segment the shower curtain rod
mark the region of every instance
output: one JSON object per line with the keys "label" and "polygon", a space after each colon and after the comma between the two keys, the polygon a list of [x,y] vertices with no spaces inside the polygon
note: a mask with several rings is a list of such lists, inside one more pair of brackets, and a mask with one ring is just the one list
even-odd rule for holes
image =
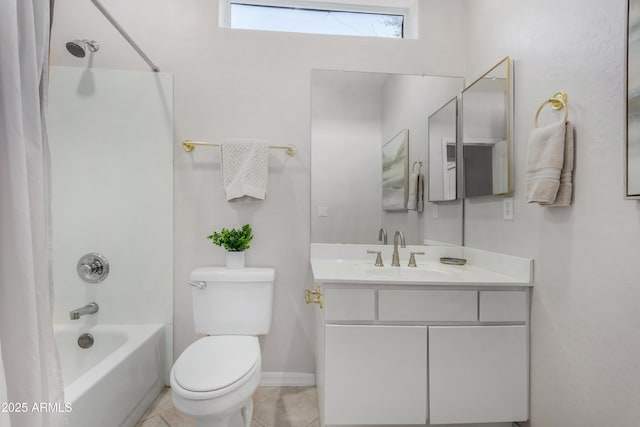
{"label": "shower curtain rod", "polygon": [[159,67],[154,64],[146,55],[127,33],[119,24],[115,19],[104,7],[98,0],[90,0],[94,5],[104,16],[118,31],[125,39],[136,51],[142,58],[151,68],[155,73],[160,71]]}

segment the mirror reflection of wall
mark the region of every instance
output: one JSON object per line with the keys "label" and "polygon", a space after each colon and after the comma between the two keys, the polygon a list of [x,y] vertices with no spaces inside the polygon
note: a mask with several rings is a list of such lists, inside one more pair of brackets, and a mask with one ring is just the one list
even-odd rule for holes
{"label": "mirror reflection of wall", "polygon": [[[428,156],[428,134],[427,117],[460,91],[463,83],[462,78],[319,70],[313,70],[311,80],[312,92],[311,125],[311,241],[315,243],[378,243],[378,230],[384,226],[390,236],[396,229],[405,232],[407,244],[421,244],[429,237],[431,214],[420,214],[414,211],[386,212],[382,211],[382,146],[403,129],[409,129],[409,165],[418,160],[423,160],[423,173],[427,175],[426,164]],[[453,244],[461,244],[462,217],[456,214],[450,223],[443,219],[437,240]]]}
{"label": "mirror reflection of wall", "polygon": [[456,158],[457,148],[456,144],[457,138],[457,97],[447,102],[444,106],[430,116],[428,120],[429,134],[428,138],[429,146],[429,159],[428,200],[432,202],[437,201],[451,201],[457,199],[457,163]]}
{"label": "mirror reflection of wall", "polygon": [[465,198],[478,196],[511,194],[510,145],[510,65],[507,57],[464,90],[462,96],[462,126],[464,185],[464,192]]}

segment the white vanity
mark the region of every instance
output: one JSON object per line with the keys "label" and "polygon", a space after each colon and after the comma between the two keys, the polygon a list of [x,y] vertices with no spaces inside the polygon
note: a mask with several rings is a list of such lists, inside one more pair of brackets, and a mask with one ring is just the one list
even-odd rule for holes
{"label": "white vanity", "polygon": [[[316,378],[322,426],[424,425],[494,423],[505,423],[528,420],[529,404],[529,313],[533,266],[532,260],[458,247],[410,247],[400,250],[401,267],[390,267],[392,246],[311,244],[311,261],[316,288],[308,297],[319,305],[316,311]],[[465,266],[443,265],[439,257],[460,257],[469,260]],[[366,254],[367,249],[381,250],[385,267],[374,267],[375,255]],[[407,267],[409,251],[425,251],[426,255],[417,257],[417,267]]]}

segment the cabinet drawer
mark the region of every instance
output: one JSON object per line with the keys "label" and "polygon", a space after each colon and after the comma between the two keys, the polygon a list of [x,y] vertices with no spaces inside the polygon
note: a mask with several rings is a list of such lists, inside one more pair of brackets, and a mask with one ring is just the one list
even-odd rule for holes
{"label": "cabinet drawer", "polygon": [[527,321],[528,314],[527,305],[527,297],[525,291],[480,291],[479,296],[480,300],[479,305],[479,317],[480,321]]}
{"label": "cabinet drawer", "polygon": [[371,321],[375,320],[375,291],[371,289],[326,289],[324,293],[325,305],[325,319],[328,321]]}
{"label": "cabinet drawer", "polygon": [[477,321],[477,291],[419,290],[379,290],[379,320],[386,321]]}

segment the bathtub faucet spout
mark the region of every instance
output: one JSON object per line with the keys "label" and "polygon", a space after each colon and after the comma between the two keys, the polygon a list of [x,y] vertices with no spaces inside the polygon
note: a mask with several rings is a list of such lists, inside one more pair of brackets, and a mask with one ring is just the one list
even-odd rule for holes
{"label": "bathtub faucet spout", "polygon": [[80,319],[81,316],[90,314],[94,314],[98,311],[99,307],[97,303],[93,302],[91,302],[83,307],[70,311],[70,318],[71,320],[75,320]]}

